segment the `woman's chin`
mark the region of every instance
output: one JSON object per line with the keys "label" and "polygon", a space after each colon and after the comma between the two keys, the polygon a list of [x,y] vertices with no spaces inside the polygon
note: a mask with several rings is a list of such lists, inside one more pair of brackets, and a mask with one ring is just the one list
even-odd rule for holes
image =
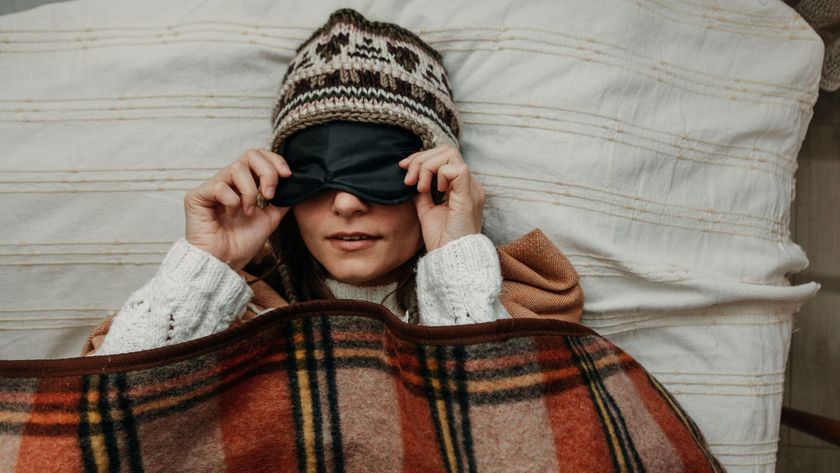
{"label": "woman's chin", "polygon": [[331,278],[343,283],[355,285],[361,285],[372,279],[377,275],[371,274],[367,271],[354,270],[353,265],[347,263],[343,263],[334,271],[328,268]]}
{"label": "woman's chin", "polygon": [[330,271],[331,276],[330,277],[340,282],[357,286],[367,286],[384,285],[388,284],[379,273],[372,273],[368,270],[353,271],[349,265],[342,265],[341,270],[336,272]]}

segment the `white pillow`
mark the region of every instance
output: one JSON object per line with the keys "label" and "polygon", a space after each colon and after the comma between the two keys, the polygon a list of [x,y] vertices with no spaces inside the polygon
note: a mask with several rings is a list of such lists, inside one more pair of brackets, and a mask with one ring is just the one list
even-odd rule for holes
{"label": "white pillow", "polygon": [[789,219],[797,157],[816,100],[823,52],[821,38],[791,9],[777,0],[684,1],[632,0],[507,2],[500,0],[457,2],[430,0],[398,2],[256,0],[243,4],[216,0],[170,1],[77,0],[0,17],[0,67],[5,77],[0,110],[0,140],[3,144],[0,276],[0,359],[76,357],[89,330],[152,276],[168,248],[184,231],[182,196],[251,147],[267,147],[274,97],[294,49],[338,7],[354,7],[370,19],[395,22],[413,30],[443,54],[462,119],[462,154],[486,189],[485,232],[499,244],[539,226],[577,267],[585,293],[584,322],[623,347],[663,382],[700,426],[713,450],[730,471],[774,471],[785,365],[794,313],[819,290],[817,282],[790,287],[785,277],[809,265],[803,250],[790,240]]}

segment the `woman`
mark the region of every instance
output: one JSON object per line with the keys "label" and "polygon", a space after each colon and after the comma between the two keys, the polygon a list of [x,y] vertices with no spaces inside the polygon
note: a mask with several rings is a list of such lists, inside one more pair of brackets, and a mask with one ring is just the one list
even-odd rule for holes
{"label": "woman", "polygon": [[[288,302],[337,297],[381,302],[404,321],[429,325],[446,325],[483,322],[512,317],[499,300],[502,279],[497,249],[481,231],[484,188],[473,178],[458,149],[459,123],[442,57],[413,33],[390,23],[370,22],[353,9],[339,9],[299,47],[283,78],[279,99],[273,111],[274,133],[270,149],[252,149],[185,196],[186,236],[173,245],[154,278],[133,294],[120,311],[93,331],[83,354],[108,354],[142,350],[177,343],[223,330],[243,318],[255,293],[248,286],[264,278]],[[248,273],[265,273],[259,278],[247,278]],[[266,311],[251,304],[251,313]]]}

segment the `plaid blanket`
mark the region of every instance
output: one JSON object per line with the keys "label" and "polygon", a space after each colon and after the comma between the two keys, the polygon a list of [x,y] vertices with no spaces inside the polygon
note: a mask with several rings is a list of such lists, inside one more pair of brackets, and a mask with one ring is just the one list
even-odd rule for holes
{"label": "plaid blanket", "polygon": [[710,452],[703,435],[672,395],[632,357],[584,325],[552,319],[510,319],[476,325],[432,327],[404,324],[382,306],[363,301],[331,300],[288,305],[219,333],[183,343],[141,352],[54,360],[0,361],[0,472],[104,471],[216,471],[511,472],[515,471],[716,472],[725,470]]}

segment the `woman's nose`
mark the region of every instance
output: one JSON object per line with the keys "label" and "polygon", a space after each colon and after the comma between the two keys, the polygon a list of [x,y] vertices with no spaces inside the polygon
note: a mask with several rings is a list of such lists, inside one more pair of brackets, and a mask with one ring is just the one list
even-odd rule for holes
{"label": "woman's nose", "polygon": [[335,212],[343,216],[349,217],[355,213],[366,213],[369,209],[369,204],[362,199],[351,193],[344,191],[337,191],[333,199],[332,205]]}

